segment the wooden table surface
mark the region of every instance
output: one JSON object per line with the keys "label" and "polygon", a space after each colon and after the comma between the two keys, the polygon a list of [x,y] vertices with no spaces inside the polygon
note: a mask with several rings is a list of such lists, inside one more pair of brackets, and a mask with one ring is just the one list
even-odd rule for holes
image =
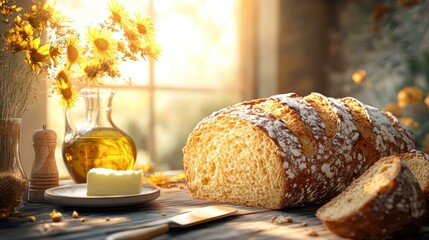
{"label": "wooden table surface", "polygon": [[[172,217],[181,212],[200,207],[211,205],[217,205],[217,203],[193,199],[187,189],[171,188],[172,189],[161,188],[161,197],[150,202],[135,206],[124,208],[92,209],[62,207],[47,203],[28,203],[20,212],[18,216],[10,217],[8,221],[0,221],[0,239],[74,239],[104,239],[109,235],[109,231],[115,231],[143,223]],[[316,207],[289,209],[285,209],[281,211],[261,211],[261,209],[222,204],[240,209],[237,215],[187,228],[172,228],[169,233],[155,238],[158,239],[272,239],[342,239],[328,231],[314,215]],[[418,235],[410,239],[429,239],[429,222],[427,219],[425,225],[421,230]],[[62,222],[52,222],[48,214],[54,209],[63,214]],[[293,223],[274,224],[271,219],[276,216],[289,217],[293,219]],[[71,213],[75,210],[79,213],[79,218],[73,218]],[[26,218],[30,216],[35,216],[37,221],[31,222]],[[317,233],[312,237],[310,233]]]}

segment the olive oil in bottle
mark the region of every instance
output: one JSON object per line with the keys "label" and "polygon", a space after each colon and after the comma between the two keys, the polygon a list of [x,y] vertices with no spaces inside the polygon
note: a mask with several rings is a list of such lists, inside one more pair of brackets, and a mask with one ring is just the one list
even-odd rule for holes
{"label": "olive oil in bottle", "polygon": [[130,137],[119,129],[111,128],[94,128],[69,142],[65,142],[63,146],[63,156],[71,176],[75,182],[80,183],[86,182],[87,172],[92,168],[102,167],[117,170],[129,170],[133,168],[136,157],[136,148],[134,143]]}

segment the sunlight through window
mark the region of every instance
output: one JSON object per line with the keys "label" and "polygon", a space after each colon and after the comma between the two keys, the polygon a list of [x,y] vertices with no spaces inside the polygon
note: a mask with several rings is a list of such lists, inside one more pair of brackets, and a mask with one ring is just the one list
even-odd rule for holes
{"label": "sunlight through window", "polygon": [[[138,12],[144,16],[150,16],[155,24],[157,41],[161,47],[162,53],[157,62],[152,63],[143,61],[126,63],[121,68],[123,77],[132,81],[130,86],[126,81],[116,80],[114,85],[106,85],[117,90],[113,105],[113,121],[133,138],[138,148],[137,165],[152,163],[159,170],[182,169],[182,150],[188,135],[200,120],[214,111],[241,100],[242,84],[238,82],[239,68],[239,55],[237,23],[238,0],[153,0],[131,1],[119,0],[131,16]],[[56,8],[72,19],[72,27],[79,29],[86,26],[94,26],[107,15],[107,1],[62,0],[56,2]],[[64,117],[58,113],[63,111],[58,105],[58,99],[54,95],[48,99],[48,122],[51,127],[60,130],[64,128]],[[61,147],[64,131],[58,131],[57,161],[62,176],[68,175],[62,159]],[[83,118],[84,104],[79,102],[74,111]]]}

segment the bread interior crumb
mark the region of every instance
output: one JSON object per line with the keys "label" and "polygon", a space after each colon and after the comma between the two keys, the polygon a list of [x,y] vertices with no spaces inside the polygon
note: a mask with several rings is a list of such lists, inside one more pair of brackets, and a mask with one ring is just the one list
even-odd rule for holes
{"label": "bread interior crumb", "polygon": [[192,139],[184,149],[186,158],[186,162],[194,168],[187,171],[188,185],[196,198],[255,206],[259,206],[267,208],[278,208],[283,202],[286,188],[285,173],[278,151],[278,147],[267,134],[261,134],[260,130],[249,122],[239,119],[221,117],[214,123],[204,125],[200,130],[195,132]]}
{"label": "bread interior crumb", "polygon": [[409,168],[418,181],[420,186],[423,191],[429,184],[429,171],[427,171],[429,168],[429,161],[423,157],[412,157],[408,156],[404,158],[402,158],[402,162]]}

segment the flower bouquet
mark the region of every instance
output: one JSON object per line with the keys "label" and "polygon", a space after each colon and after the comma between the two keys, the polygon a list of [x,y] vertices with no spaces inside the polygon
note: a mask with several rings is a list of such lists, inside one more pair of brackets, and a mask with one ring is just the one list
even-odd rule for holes
{"label": "flower bouquet", "polygon": [[6,217],[13,212],[23,194],[26,182],[25,174],[22,169],[19,157],[19,146],[21,117],[37,99],[38,89],[38,83],[46,78],[50,79],[51,92],[61,95],[61,104],[68,108],[73,107],[78,95],[79,89],[84,87],[102,85],[104,80],[120,78],[121,74],[118,67],[120,63],[128,61],[157,59],[160,53],[160,49],[154,38],[154,26],[150,19],[137,14],[131,17],[124,7],[116,0],[112,0],[106,5],[110,15],[103,22],[87,27],[83,35],[69,26],[70,20],[55,9],[55,3],[48,1],[36,1],[27,9],[23,6],[19,6],[15,0],[0,0],[0,66],[1,70],[0,78],[0,217]]}

